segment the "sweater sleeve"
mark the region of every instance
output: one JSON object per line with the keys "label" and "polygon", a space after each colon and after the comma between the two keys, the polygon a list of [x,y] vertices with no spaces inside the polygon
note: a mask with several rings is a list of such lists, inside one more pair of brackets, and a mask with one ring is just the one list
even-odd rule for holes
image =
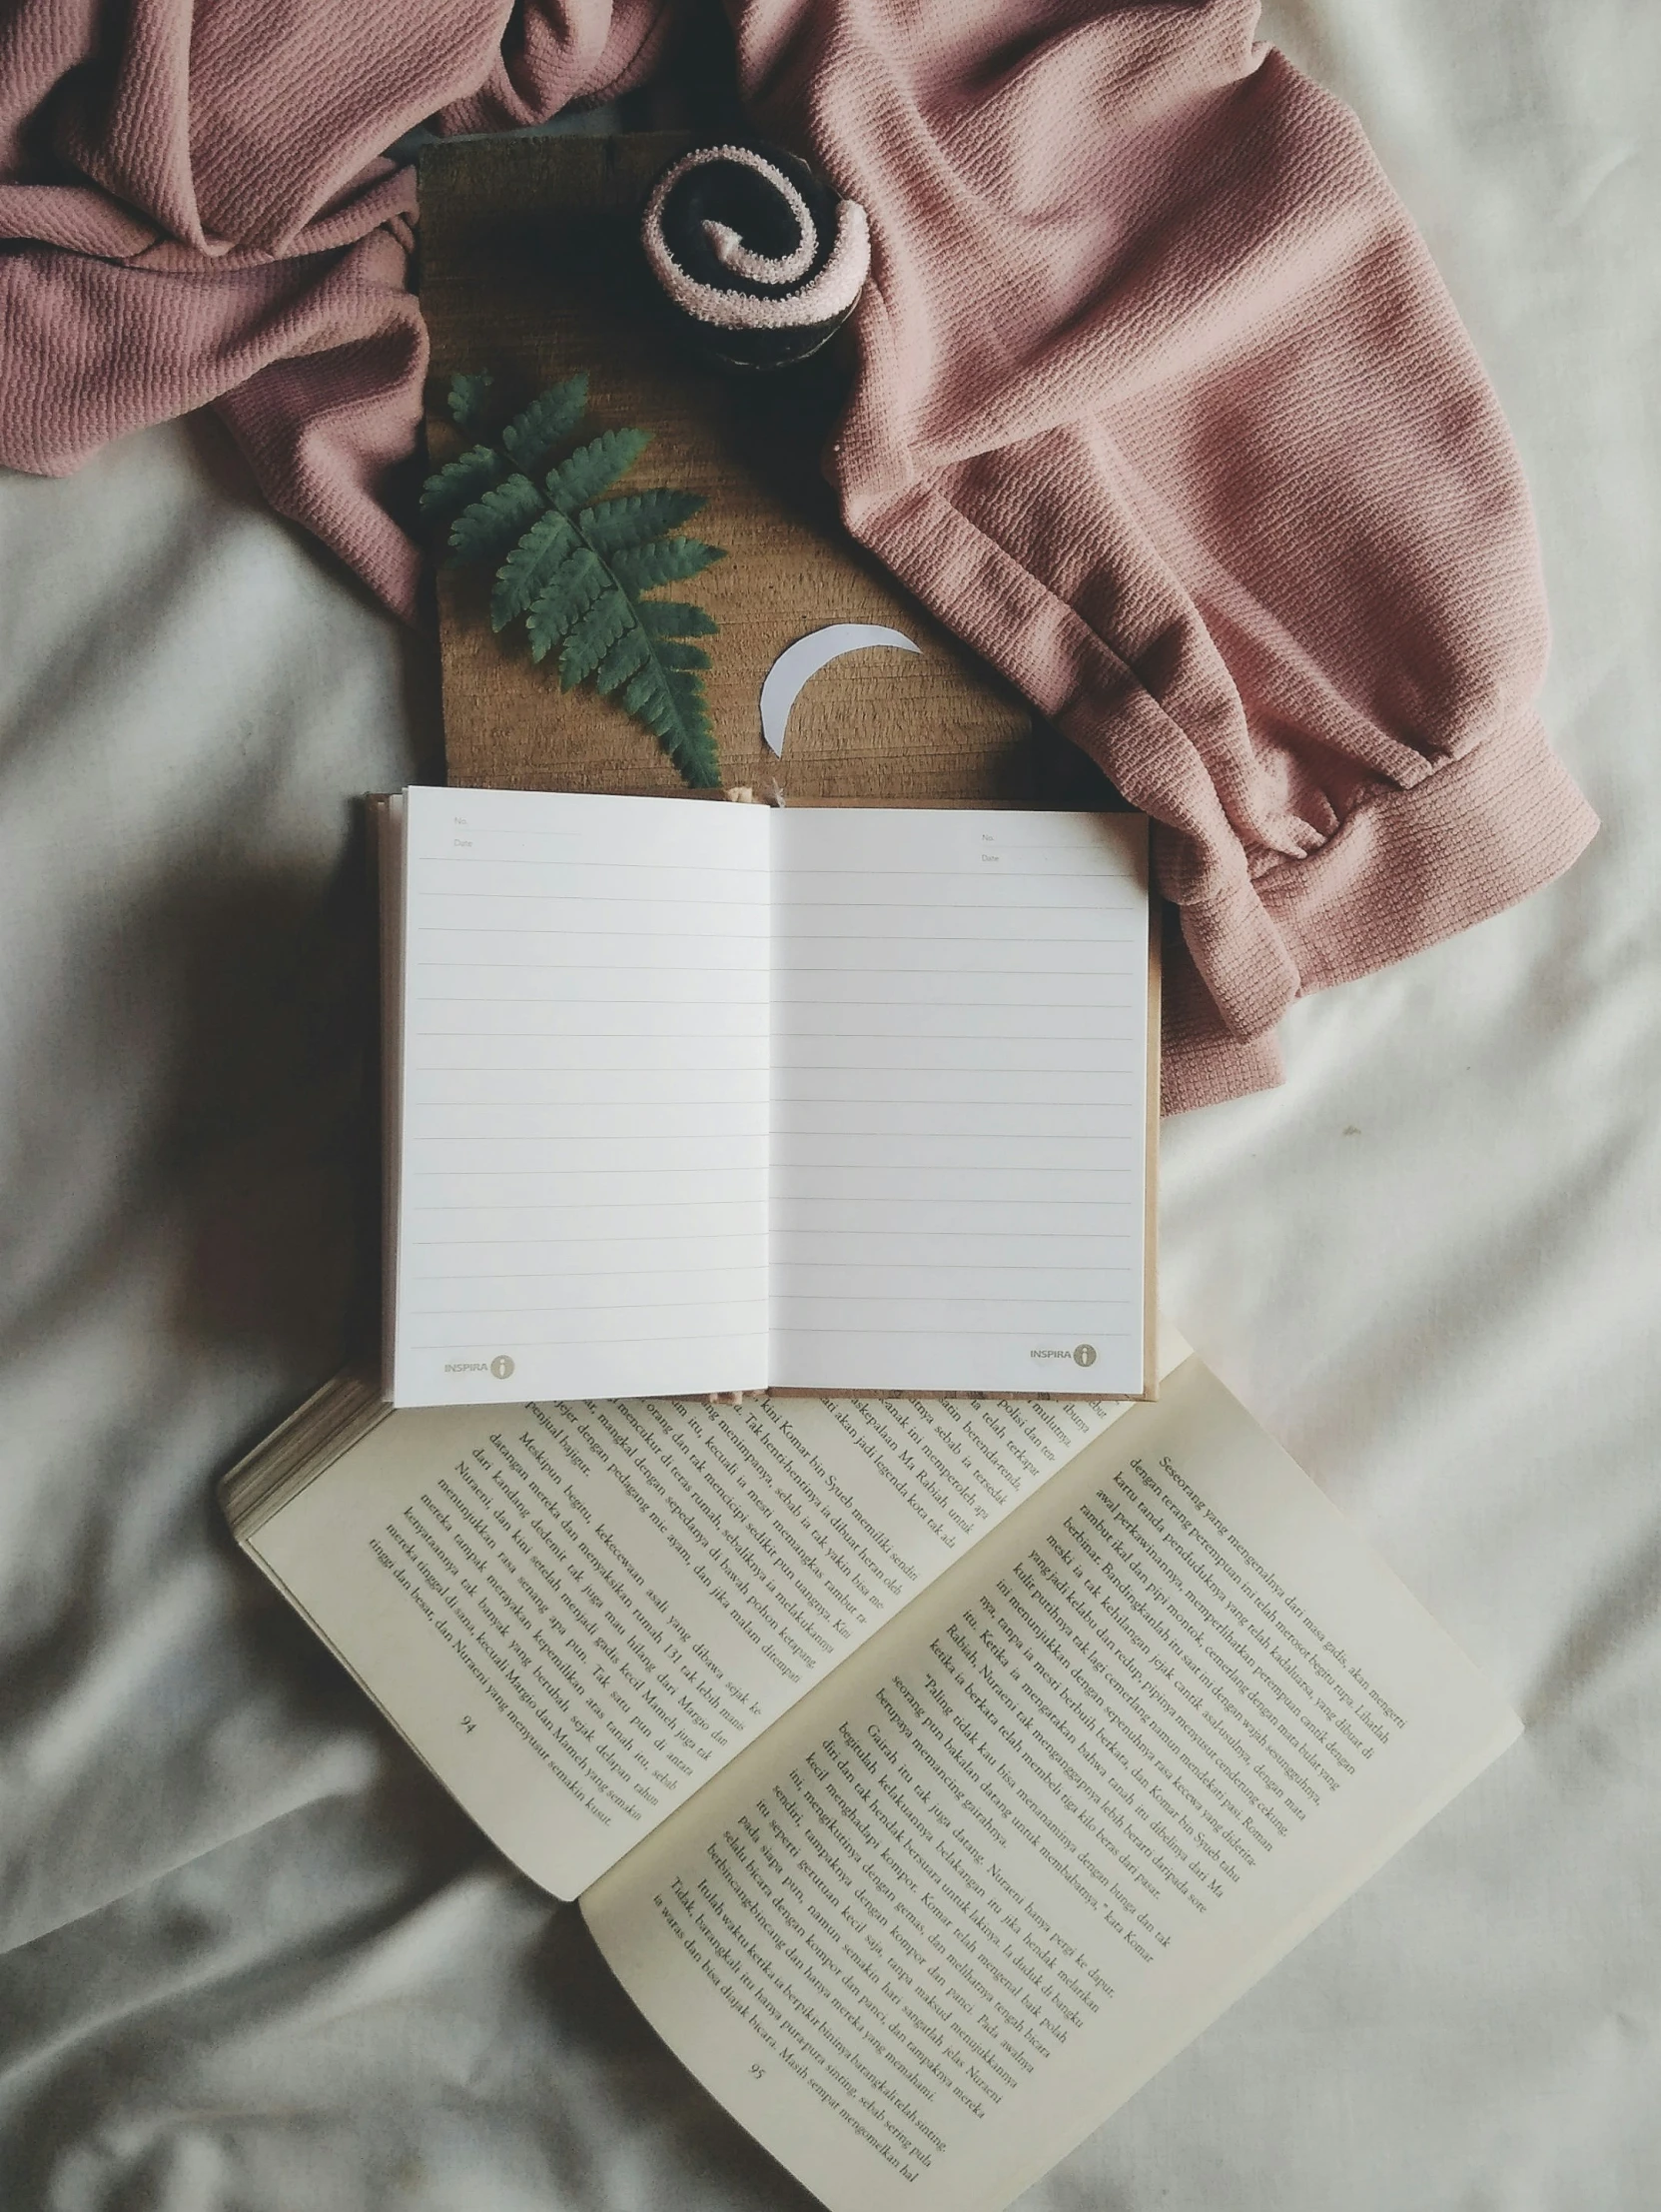
{"label": "sweater sleeve", "polygon": [[740,63],[751,104],[770,128],[799,137],[873,221],[874,279],[860,310],[861,372],[831,460],[849,527],[938,614],[1006,673],[1156,821],[1157,876],[1181,918],[1168,956],[1167,1108],[1200,1105],[1279,1080],[1273,1028],[1292,997],[1401,957],[1518,899],[1570,863],[1596,820],[1547,746],[1533,704],[1546,656],[1546,615],[1527,491],[1500,411],[1436,272],[1350,112],[1253,39],[1254,0],[1116,6],[1097,0],[737,0]]}

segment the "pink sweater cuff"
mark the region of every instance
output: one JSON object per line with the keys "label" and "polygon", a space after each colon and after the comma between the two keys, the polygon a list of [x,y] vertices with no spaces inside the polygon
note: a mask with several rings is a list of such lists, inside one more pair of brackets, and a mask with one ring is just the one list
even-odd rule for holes
{"label": "pink sweater cuff", "polygon": [[[1184,909],[1187,934],[1205,945],[1214,986],[1235,999],[1247,997],[1260,978],[1260,941],[1265,923],[1297,978],[1297,995],[1358,977],[1422,949],[1515,903],[1569,867],[1595,833],[1599,821],[1547,744],[1540,724],[1532,718],[1444,764],[1411,789],[1381,790],[1353,812],[1324,847],[1304,858],[1280,861],[1213,905],[1230,912]],[[1168,938],[1162,1107],[1170,1114],[1272,1087],[1284,1079],[1279,1049],[1269,1027],[1244,1035],[1228,1023],[1196,971],[1187,943],[1173,931]],[[1242,894],[1256,906],[1249,928],[1235,909]]]}
{"label": "pink sweater cuff", "polygon": [[1254,888],[1292,956],[1305,992],[1347,980],[1409,955],[1513,904],[1567,869],[1594,835],[1599,820],[1550,748],[1538,719],[1532,716],[1441,765],[1408,790],[1381,788],[1352,812],[1325,846],[1301,860],[1281,862],[1256,878]]}

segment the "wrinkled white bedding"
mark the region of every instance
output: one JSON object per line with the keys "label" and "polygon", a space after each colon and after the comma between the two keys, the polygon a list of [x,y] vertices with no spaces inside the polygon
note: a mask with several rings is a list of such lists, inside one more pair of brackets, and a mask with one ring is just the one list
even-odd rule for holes
{"label": "wrinkled white bedding", "polygon": [[[430,771],[432,675],[423,657],[258,501],[221,437],[194,423],[130,439],[63,485],[0,477],[0,2201],[23,2212],[480,2212],[807,2204],[657,2046],[600,1969],[577,1921],[506,1871],[233,1554],[209,1505],[212,1476],[331,1366],[373,1237],[369,1130],[358,1100],[370,1000],[368,917],[353,884],[350,797]],[[1023,2202],[1035,2212],[1645,2212],[1661,2200],[1661,260],[1654,234],[1661,16],[1650,1],[1280,0],[1265,29],[1358,109],[1449,279],[1517,430],[1538,502],[1558,637],[1546,705],[1556,741],[1606,823],[1579,867],[1528,905],[1388,974],[1308,1002],[1287,1025],[1287,1088],[1167,1130],[1164,1301],[1215,1366],[1348,1511],[1527,1718],[1524,1741],[1271,1977]]]}

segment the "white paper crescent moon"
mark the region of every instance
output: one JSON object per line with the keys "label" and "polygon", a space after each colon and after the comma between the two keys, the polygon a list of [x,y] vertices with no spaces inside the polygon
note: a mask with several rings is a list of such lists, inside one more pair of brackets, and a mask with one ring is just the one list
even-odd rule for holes
{"label": "white paper crescent moon", "polygon": [[786,728],[793,705],[802,688],[829,660],[851,651],[884,645],[919,653],[922,647],[894,628],[862,623],[838,623],[813,631],[787,647],[772,664],[761,688],[760,703],[763,740],[775,754],[781,757]]}

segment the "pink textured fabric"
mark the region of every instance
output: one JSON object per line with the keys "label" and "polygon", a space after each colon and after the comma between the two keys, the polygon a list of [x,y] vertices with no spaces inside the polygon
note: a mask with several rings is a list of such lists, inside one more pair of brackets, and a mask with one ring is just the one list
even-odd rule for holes
{"label": "pink textured fabric", "polygon": [[[871,214],[875,277],[860,310],[861,374],[832,462],[850,528],[928,603],[1008,674],[1156,819],[1158,875],[1180,918],[1167,968],[1167,1106],[1195,1106],[1278,1080],[1274,1024],[1297,993],[1364,972],[1501,908],[1569,864],[1596,822],[1546,745],[1534,711],[1547,631],[1527,494],[1498,408],[1427,256],[1348,113],[1252,38],[1253,0],[1117,5],[1091,0],[732,0],[744,89],[762,124],[811,153]],[[377,151],[433,110],[451,130],[520,125],[632,81],[651,65],[669,19],[665,0],[370,0],[361,8],[135,0],[114,50],[95,0],[25,0],[0,31],[0,236],[24,243],[0,259],[0,463],[54,473],[132,426],[212,402],[233,426],[275,504],[315,530],[397,606],[413,603],[416,557],[379,499],[389,465],[415,448],[425,343],[403,277],[413,190]]]}
{"label": "pink textured fabric", "polygon": [[113,45],[114,12],[92,0],[17,0],[0,19],[0,239],[16,244],[0,257],[0,465],[60,475],[124,432],[210,404],[227,420],[274,506],[316,533],[401,613],[414,614],[420,555],[384,504],[389,469],[416,451],[427,340],[407,280],[415,206],[414,172],[381,158],[384,147],[436,113],[446,129],[506,129],[622,88],[648,66],[668,15],[667,0],[543,0],[510,27],[508,0],[366,0],[348,9],[313,0],[192,6],[191,0],[131,0]]}

